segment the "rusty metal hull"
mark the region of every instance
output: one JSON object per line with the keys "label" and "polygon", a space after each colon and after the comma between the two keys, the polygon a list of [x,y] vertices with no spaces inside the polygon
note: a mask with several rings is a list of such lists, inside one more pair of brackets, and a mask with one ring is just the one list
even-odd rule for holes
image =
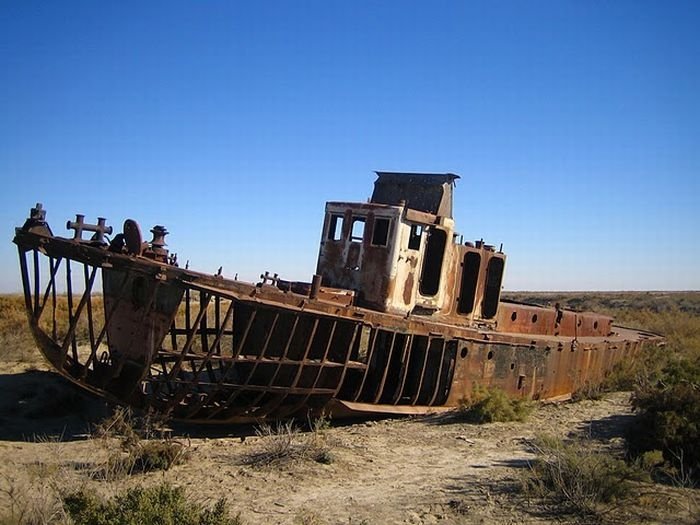
{"label": "rusty metal hull", "polygon": [[26,308],[31,330],[42,353],[60,374],[93,393],[141,409],[154,409],[178,419],[215,423],[256,421],[266,418],[300,417],[323,412],[344,416],[375,413],[396,414],[422,414],[457,406],[478,387],[499,387],[512,396],[535,399],[565,398],[587,382],[599,382],[619,362],[635,358],[647,346],[663,343],[657,334],[613,326],[610,318],[502,302],[495,323],[456,322],[448,316],[400,315],[354,306],[347,295],[317,288],[307,295],[261,283],[257,285],[184,269],[160,259],[114,252],[98,243],[55,237],[46,225],[29,225],[16,231]]}

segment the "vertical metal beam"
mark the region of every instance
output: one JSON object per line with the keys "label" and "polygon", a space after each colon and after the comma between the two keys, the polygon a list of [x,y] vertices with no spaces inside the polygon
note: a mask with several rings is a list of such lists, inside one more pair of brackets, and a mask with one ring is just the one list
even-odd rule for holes
{"label": "vertical metal beam", "polygon": [[291,331],[284,349],[281,355],[277,366],[267,385],[268,387],[273,386],[277,378],[282,367],[282,361],[286,359],[299,322],[300,317],[299,314],[295,314],[295,316]]}
{"label": "vertical metal beam", "polygon": [[353,335],[349,344],[347,347],[343,364],[344,365],[342,371],[340,379],[337,385],[333,394],[333,397],[338,396],[337,395],[342,387],[344,379],[346,375],[350,358],[354,344],[355,340],[357,339],[357,335],[361,330],[363,326],[361,323],[356,323],[354,328]]}
{"label": "vertical metal beam", "polygon": [[396,339],[397,332],[392,332],[392,337],[388,355],[385,367],[382,376],[379,387],[376,394],[373,402],[378,403],[382,395],[389,369]]}
{"label": "vertical metal beam", "polygon": [[[222,405],[222,407],[226,408],[245,390],[245,386],[248,386],[259,364],[264,357],[268,347],[271,337],[279,318],[279,313],[276,311],[272,326],[266,338],[263,346],[245,380],[239,382],[240,387],[233,391],[227,399]],[[264,392],[257,397],[261,398]]]}
{"label": "vertical metal beam", "polygon": [[55,263],[55,270],[51,280],[53,284],[51,291],[52,303],[52,337],[54,341],[58,339],[57,330],[57,324],[56,313],[57,305],[56,294],[55,275],[57,271],[60,264],[61,258],[58,258]]}
{"label": "vertical metal beam", "polygon": [[402,361],[401,376],[397,390],[392,400],[392,404],[397,404],[400,400],[404,388],[407,375],[412,354],[411,350],[414,337],[411,333],[407,338],[404,349],[404,352],[402,356]]}
{"label": "vertical metal beam", "polygon": [[[208,336],[207,332],[208,328],[208,316],[205,311],[205,315],[200,319],[199,328],[201,344],[203,353],[209,353],[208,340]],[[205,296],[205,292],[200,291],[200,304],[202,304]],[[207,303],[209,300],[207,298]]]}
{"label": "vertical metal beam", "polygon": [[[97,267],[93,267],[89,277],[89,281],[86,285],[86,288],[76,309],[75,314],[72,318],[68,331],[61,348],[61,363],[65,362],[69,342],[71,345],[75,363],[79,363],[77,356],[77,344],[75,336],[75,332],[83,309],[90,295],[96,274],[97,270]],[[69,302],[69,317],[71,317],[72,299]],[[69,299],[71,296],[69,293]]]}
{"label": "vertical metal beam", "polygon": [[439,364],[438,376],[437,376],[433,394],[429,400],[428,405],[432,406],[436,400],[440,387],[441,380],[444,367],[444,362],[447,344],[447,340],[443,339],[442,349]]}
{"label": "vertical metal beam", "polygon": [[226,312],[223,320],[218,327],[216,337],[207,354],[203,360],[193,379],[194,384],[197,384],[198,378],[206,364],[210,361],[211,357],[214,353],[221,354],[216,350],[220,348],[220,341],[225,330],[226,325],[233,316],[234,303],[232,300]]}
{"label": "vertical metal beam", "polygon": [[[282,361],[286,360],[287,358],[290,347],[296,332],[300,317],[300,314],[296,313],[295,316],[292,328],[288,339],[277,366],[275,370],[267,384],[268,388],[275,385],[275,382],[283,366]],[[274,399],[261,408],[256,414],[259,417],[265,417],[282,403],[286,397],[286,395],[279,395],[278,398]],[[253,407],[259,403],[267,392],[263,392],[248,406]],[[242,413],[246,409],[242,409],[237,413]]]}
{"label": "vertical metal beam", "polygon": [[221,310],[221,298],[218,294],[215,297],[215,304],[214,325],[215,331],[217,335],[215,346],[215,353],[220,355],[220,347],[219,343],[220,339],[219,329],[221,325],[220,323],[221,319],[220,320]]}
{"label": "vertical metal beam", "polygon": [[253,309],[245,328],[244,333],[232,356],[232,366],[240,355],[244,347],[251,327],[256,317],[257,309]]}
{"label": "vertical metal beam", "polygon": [[33,252],[34,283],[34,313],[38,321],[39,311],[40,284],[39,255],[38,250],[34,249]]}
{"label": "vertical metal beam", "polygon": [[86,294],[89,289],[90,293],[88,296],[87,306],[88,328],[88,332],[90,344],[91,354],[95,346],[95,342],[93,321],[92,302],[92,295],[91,297],[92,283],[88,284],[89,282],[89,274],[88,265],[84,263],[84,277],[86,289]]}
{"label": "vertical metal beam", "polygon": [[18,246],[19,257],[23,288],[25,303],[25,308],[31,322],[32,326],[36,326],[36,320],[34,314],[29,276],[28,267],[26,257],[26,251],[22,251],[22,247]]}
{"label": "vertical metal beam", "polygon": [[70,259],[66,259],[66,270],[67,292],[68,318],[69,326],[67,335],[61,347],[61,366],[63,366],[67,352],[67,343],[70,339],[74,361],[78,362],[77,353],[77,344],[73,336],[74,332],[77,327],[77,322],[74,321],[73,312],[72,274],[70,262]]}
{"label": "vertical metal beam", "polygon": [[426,347],[425,356],[423,360],[422,367],[419,375],[420,379],[416,390],[414,395],[411,399],[410,404],[415,405],[420,395],[424,378],[427,363],[432,341],[432,338],[428,337],[428,342]]}
{"label": "vertical metal beam", "polygon": [[[206,313],[211,296],[211,294],[203,294],[204,296],[200,300],[200,308],[194,323],[193,324],[193,328],[188,335],[185,344],[176,361],[172,367],[165,382],[171,382],[180,370],[183,362],[193,343],[196,337],[197,331],[194,327],[199,325],[203,317]],[[205,296],[206,298],[202,303]]]}
{"label": "vertical metal beam", "polygon": [[48,299],[49,294],[53,292],[55,298],[55,277],[61,258],[58,258],[55,262],[55,267],[53,257],[49,257],[50,278],[46,289],[36,317],[40,318],[42,314]]}
{"label": "vertical metal beam", "polygon": [[191,328],[190,321],[190,303],[191,295],[190,288],[186,288],[185,291],[185,329],[186,333],[189,333]]}
{"label": "vertical metal beam", "polygon": [[370,371],[373,356],[376,343],[380,329],[378,328],[372,328],[372,342],[370,346],[370,350],[367,356],[367,366],[363,375],[361,383],[356,393],[353,397],[353,401],[357,402],[359,398],[363,391],[365,383]]}
{"label": "vertical metal beam", "polygon": [[286,411],[287,413],[292,414],[304,406],[313,393],[313,390],[317,388],[317,385],[322,373],[333,338],[338,320],[333,320],[332,328],[321,360],[320,361],[311,389],[312,391],[306,394],[300,401]]}
{"label": "vertical metal beam", "polygon": [[[301,360],[299,362],[295,376],[290,386],[291,389],[296,388],[307,361],[309,352],[313,342],[319,323],[319,319],[317,316],[314,320],[312,329]],[[289,394],[283,394],[273,403],[267,407],[267,414],[272,413],[280,407],[289,396]],[[292,414],[294,411],[298,410],[297,403],[291,407],[287,407],[282,414],[278,414],[278,417],[285,417]]]}
{"label": "vertical metal beam", "polygon": [[[194,359],[192,362],[193,376],[189,384],[189,391],[183,389],[175,399],[175,403],[180,403],[188,393],[193,393],[195,388],[199,383],[199,378],[204,368],[210,365],[210,360],[212,356],[216,351],[219,346],[220,340],[225,330],[226,325],[232,316],[234,303],[232,301],[227,310],[223,323],[217,323],[219,326],[214,340],[207,353],[203,358],[199,366],[195,368]],[[208,396],[200,398],[200,400],[188,408],[188,415],[185,417],[190,417],[208,400]],[[161,354],[161,362],[163,356]]]}
{"label": "vertical metal beam", "polygon": [[312,330],[302,358],[298,367],[297,372],[293,381],[291,385],[292,389],[296,387],[300,378],[306,362],[308,358],[308,355],[314,339],[317,329],[319,322],[319,318],[315,317]]}
{"label": "vertical metal beam", "polygon": [[324,365],[327,361],[328,355],[335,333],[338,322],[337,320],[334,320],[327,344],[316,375],[315,379],[313,383],[312,388],[316,388],[323,371]]}

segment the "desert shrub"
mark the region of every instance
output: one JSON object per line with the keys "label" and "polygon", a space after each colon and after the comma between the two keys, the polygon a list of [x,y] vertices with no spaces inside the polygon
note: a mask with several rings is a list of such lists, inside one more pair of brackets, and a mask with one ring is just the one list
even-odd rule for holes
{"label": "desert shrub", "polygon": [[607,390],[602,382],[593,382],[587,381],[572,393],[571,400],[575,402],[586,400],[598,400],[602,399]]}
{"label": "desert shrub", "polygon": [[549,500],[567,510],[579,514],[594,515],[604,511],[605,506],[624,500],[632,495],[635,482],[649,480],[649,474],[636,465],[630,465],[608,453],[597,451],[579,441],[567,443],[557,438],[543,436],[538,438],[533,445],[537,458],[530,465],[522,480],[522,488],[527,495]]}
{"label": "desert shrub", "polygon": [[111,454],[106,465],[100,468],[93,476],[98,479],[113,480],[122,478],[129,475],[160,470],[168,470],[173,466],[183,463],[188,457],[188,452],[185,445],[171,439],[150,441],[141,441],[135,445]]}
{"label": "desert shrub", "polygon": [[258,440],[254,449],[247,454],[244,459],[245,463],[255,466],[279,465],[291,463],[300,460],[310,460],[328,465],[334,461],[331,444],[325,432],[326,422],[313,422],[309,433],[301,433],[292,420],[284,423],[278,421],[275,427],[265,423],[256,429]]}
{"label": "desert shrub", "polygon": [[525,421],[533,409],[533,403],[520,398],[515,399],[508,396],[503,390],[496,388],[485,389],[481,388],[475,388],[470,398],[461,401],[459,409],[456,411],[455,418],[462,421],[477,423],[521,421]]}
{"label": "desert shrub", "polygon": [[63,500],[65,509],[75,525],[139,525],[146,524],[169,525],[238,525],[242,523],[240,516],[231,517],[225,500],[221,499],[210,509],[188,498],[181,488],[164,483],[153,487],[145,488],[140,487],[132,488],[110,500],[103,500],[93,494],[82,491],[66,495]]}
{"label": "desert shrub", "polygon": [[629,453],[636,457],[646,452],[656,450],[662,451],[670,471],[670,476],[687,484],[700,481],[700,361],[683,360],[669,365],[664,369],[664,378],[653,385],[648,384],[638,387],[633,396],[633,405],[638,415],[626,434]]}
{"label": "desert shrub", "polygon": [[118,479],[128,475],[159,470],[168,470],[173,466],[182,463],[188,459],[189,453],[188,447],[184,444],[171,438],[163,428],[165,422],[150,414],[140,417],[135,417],[130,409],[119,407],[114,411],[113,415],[97,425],[94,434],[104,440],[105,444],[109,449],[109,440],[115,438],[120,441],[120,449],[110,454],[106,464],[100,468],[94,473],[94,477],[99,479],[110,480]]}

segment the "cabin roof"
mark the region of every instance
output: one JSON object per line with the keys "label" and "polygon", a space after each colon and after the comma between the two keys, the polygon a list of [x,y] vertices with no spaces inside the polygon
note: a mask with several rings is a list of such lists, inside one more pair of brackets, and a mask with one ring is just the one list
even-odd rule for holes
{"label": "cabin roof", "polygon": [[450,173],[413,173],[376,171],[377,177],[372,195],[371,202],[392,205],[399,205],[401,201],[405,201],[407,207],[412,209],[437,215],[452,218],[452,189],[456,179],[461,178],[457,175]]}

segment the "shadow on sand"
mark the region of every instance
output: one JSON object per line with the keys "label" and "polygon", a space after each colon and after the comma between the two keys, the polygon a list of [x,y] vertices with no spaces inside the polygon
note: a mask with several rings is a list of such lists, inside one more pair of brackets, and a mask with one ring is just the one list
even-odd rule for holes
{"label": "shadow on sand", "polygon": [[[30,368],[19,373],[0,373],[0,441],[32,441],[50,439],[69,441],[86,439],[95,425],[112,414],[115,407],[105,400],[86,392],[54,372]],[[167,426],[172,437],[183,436],[195,438],[244,437],[255,436],[258,424],[197,424],[178,421],[168,421]],[[293,424],[303,431],[308,430],[311,420],[296,419]],[[333,427],[355,424],[358,420],[332,421]],[[364,422],[371,421],[365,417]]]}
{"label": "shadow on sand", "polygon": [[7,441],[53,439],[69,440],[84,439],[89,431],[90,424],[109,415],[109,409],[106,403],[81,391],[61,376],[52,372],[34,369],[29,369],[22,372],[0,374],[0,440]]}

